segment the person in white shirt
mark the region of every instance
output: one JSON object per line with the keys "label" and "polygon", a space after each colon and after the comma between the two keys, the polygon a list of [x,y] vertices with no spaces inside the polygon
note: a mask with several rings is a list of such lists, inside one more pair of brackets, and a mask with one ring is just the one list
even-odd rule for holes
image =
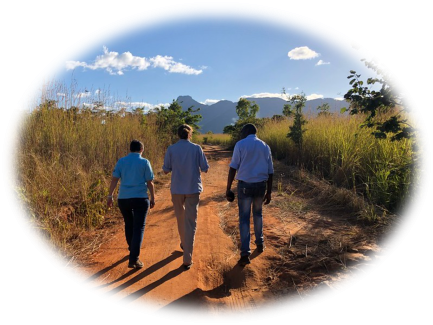
{"label": "person in white shirt", "polygon": [[231,160],[227,183],[226,196],[228,201],[233,201],[233,193],[231,189],[232,184],[236,176],[238,183],[237,190],[239,214],[239,225],[241,245],[240,250],[241,257],[238,263],[242,266],[250,263],[250,217],[252,209],[256,247],[259,253],[263,252],[264,246],[262,205],[270,204],[271,198],[272,186],[274,169],[270,147],[256,136],[257,128],[252,124],[246,124],[241,131],[241,140],[236,143]]}

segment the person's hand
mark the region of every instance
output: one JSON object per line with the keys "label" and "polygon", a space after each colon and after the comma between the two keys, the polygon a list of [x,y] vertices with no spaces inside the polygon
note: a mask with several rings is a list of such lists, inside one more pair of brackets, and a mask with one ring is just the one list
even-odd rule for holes
{"label": "person's hand", "polygon": [[155,204],[155,203],[154,199],[151,199],[150,202],[150,209],[154,208]]}
{"label": "person's hand", "polygon": [[264,197],[263,202],[264,200],[264,205],[266,205],[270,203],[271,201],[271,192],[267,192]]}
{"label": "person's hand", "polygon": [[234,201],[235,195],[233,191],[229,190],[227,190],[226,193],[226,197],[227,201],[232,202]]}
{"label": "person's hand", "polygon": [[113,206],[113,201],[112,197],[107,197],[107,207],[110,208]]}

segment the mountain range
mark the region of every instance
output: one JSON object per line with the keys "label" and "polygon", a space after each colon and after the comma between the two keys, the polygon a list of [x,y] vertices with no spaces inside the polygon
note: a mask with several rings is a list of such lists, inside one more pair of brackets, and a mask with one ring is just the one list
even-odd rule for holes
{"label": "mountain range", "polygon": [[[206,105],[198,102],[190,96],[179,96],[176,101],[182,106],[184,111],[190,107],[194,109],[200,108],[200,112],[194,113],[202,115],[202,119],[199,124],[200,128],[199,133],[206,133],[210,131],[214,133],[222,133],[225,126],[235,123],[237,119],[236,108],[237,102],[223,100],[211,105]],[[256,116],[260,118],[267,117],[271,117],[275,115],[282,115],[283,107],[288,102],[280,98],[270,97],[266,98],[245,98],[252,102],[254,101],[260,108]],[[307,100],[304,110],[304,114],[317,114],[317,107],[326,103],[328,103],[330,107],[330,112],[340,112],[341,108],[348,107],[348,103],[343,100],[338,100],[330,98]]]}

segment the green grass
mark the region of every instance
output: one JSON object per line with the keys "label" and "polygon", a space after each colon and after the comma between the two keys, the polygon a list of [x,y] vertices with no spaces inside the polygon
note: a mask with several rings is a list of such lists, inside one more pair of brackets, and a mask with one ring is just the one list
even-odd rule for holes
{"label": "green grass", "polygon": [[226,146],[230,145],[231,141],[231,139],[230,135],[226,134],[220,134],[209,133],[205,134],[194,134],[192,141],[196,143],[201,145],[202,144],[208,144]]}
{"label": "green grass", "polygon": [[283,121],[268,121],[259,132],[259,137],[269,144],[275,158],[285,160],[287,164],[296,165],[330,181],[334,185],[350,189],[362,195],[371,202],[394,211],[398,209],[410,195],[410,191],[415,179],[415,155],[413,147],[413,140],[392,141],[385,139],[376,139],[368,128],[360,128],[361,118],[356,116],[351,116],[336,114],[336,115],[308,118],[301,152],[286,135],[292,122],[287,119]]}

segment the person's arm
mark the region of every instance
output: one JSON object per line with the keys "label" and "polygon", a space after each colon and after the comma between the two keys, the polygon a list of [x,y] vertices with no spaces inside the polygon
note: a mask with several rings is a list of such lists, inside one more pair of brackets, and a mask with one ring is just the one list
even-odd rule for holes
{"label": "person's arm", "polygon": [[231,191],[231,187],[235,177],[237,170],[231,167],[230,167],[228,175],[227,184],[226,192],[226,196],[227,200],[229,198],[229,194]]}
{"label": "person's arm", "polygon": [[119,178],[113,176],[111,181],[107,198],[107,205],[109,208],[112,207],[113,203],[113,193],[116,187],[119,180]]}
{"label": "person's arm", "polygon": [[267,182],[267,190],[264,199],[264,204],[266,205],[270,203],[271,201],[272,184],[273,182],[273,174],[269,174],[269,176]]}
{"label": "person's arm", "polygon": [[153,180],[147,182],[147,186],[149,190],[150,194],[150,208],[152,209],[155,205],[155,197],[154,184]]}
{"label": "person's arm", "polygon": [[169,153],[170,148],[171,147],[169,147],[166,152],[164,158],[163,166],[162,167],[164,174],[167,174],[171,172],[172,170],[171,162],[170,151]]}

